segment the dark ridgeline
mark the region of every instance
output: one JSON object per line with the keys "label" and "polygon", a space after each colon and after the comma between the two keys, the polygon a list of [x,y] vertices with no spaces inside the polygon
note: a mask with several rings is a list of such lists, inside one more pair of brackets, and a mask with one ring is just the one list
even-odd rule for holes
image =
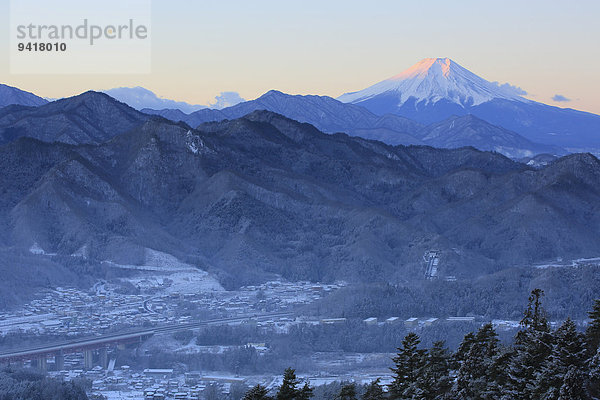
{"label": "dark ridgeline", "polygon": [[128,131],[150,118],[148,115],[141,113],[103,93],[88,91],[80,95],[55,101],[50,103],[44,103],[36,107],[37,104],[23,105],[12,105],[0,109],[0,145],[23,137],[35,138],[47,142],[59,142],[73,144],[98,144],[106,141],[117,135]]}
{"label": "dark ridgeline", "polygon": [[21,90],[20,89],[3,84],[0,84],[0,108],[12,105],[30,106],[34,107],[42,105],[48,103],[48,101],[32,93]]}

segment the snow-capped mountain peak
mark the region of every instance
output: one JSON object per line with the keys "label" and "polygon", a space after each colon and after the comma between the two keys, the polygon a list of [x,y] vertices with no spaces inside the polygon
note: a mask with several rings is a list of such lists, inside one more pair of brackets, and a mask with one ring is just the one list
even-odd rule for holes
{"label": "snow-capped mountain peak", "polygon": [[358,103],[383,94],[395,97],[398,102],[397,107],[401,106],[411,98],[414,98],[416,103],[425,102],[425,104],[435,103],[443,99],[464,106],[471,106],[480,104],[493,99],[503,99],[521,101],[528,101],[521,96],[522,91],[509,85],[500,85],[496,82],[490,82],[474,74],[448,58],[426,58],[401,73],[365,89],[340,96],[338,100],[348,103]]}

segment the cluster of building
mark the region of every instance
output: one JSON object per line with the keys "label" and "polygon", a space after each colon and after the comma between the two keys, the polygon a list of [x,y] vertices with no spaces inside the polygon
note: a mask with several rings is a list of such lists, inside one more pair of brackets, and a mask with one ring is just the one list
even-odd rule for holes
{"label": "cluster of building", "polygon": [[[382,321],[375,317],[370,317],[363,320],[366,325],[402,324],[403,323],[406,328],[410,329],[422,327],[428,327],[440,322],[453,323],[473,323],[477,322],[476,316],[452,316],[447,318],[425,317],[420,318],[416,317],[412,317],[407,319],[403,319],[399,317],[390,317]],[[495,329],[504,330],[511,330],[519,327],[519,321],[509,320],[502,320],[494,319],[491,322]],[[341,319],[333,319],[333,321],[338,321]]]}
{"label": "cluster of building", "polygon": [[255,312],[266,312],[283,311],[293,306],[311,303],[320,299],[325,295],[344,286],[343,282],[332,284],[324,284],[305,282],[272,281],[256,286],[245,286],[236,291],[202,292],[179,294],[172,293],[167,295],[155,296],[146,301],[146,307],[149,311],[166,315],[175,311],[171,308],[175,300],[182,300],[197,309],[212,311],[220,315],[236,315]]}
{"label": "cluster of building", "polygon": [[[308,304],[341,287],[345,283],[327,284],[318,284],[307,282],[292,282],[280,281],[268,282],[258,286],[248,286],[236,291],[210,291],[198,290],[191,293],[176,293],[169,291],[168,280],[162,279],[159,287],[153,287],[138,294],[128,294],[118,289],[118,285],[103,283],[88,291],[84,291],[73,288],[59,288],[45,293],[42,297],[32,301],[18,310],[0,314],[0,335],[11,333],[44,334],[68,336],[100,335],[129,327],[185,323],[198,317],[197,313],[205,316],[223,317],[264,312],[282,311],[299,304]],[[275,325],[277,321],[265,322],[265,326]]]}
{"label": "cluster of building", "polygon": [[72,288],[59,288],[45,293],[44,297],[32,301],[19,310],[0,315],[0,334],[5,334],[13,332],[19,333],[61,335],[68,336],[99,335],[121,327],[141,325],[145,323],[154,324],[177,321],[161,315],[147,312],[144,308],[144,296],[123,294],[114,291],[106,292],[84,291]]}
{"label": "cluster of building", "polygon": [[185,373],[177,372],[172,369],[146,369],[142,372],[133,371],[130,367],[125,365],[120,368],[112,370],[107,370],[97,367],[90,371],[76,370],[53,372],[49,374],[67,381],[83,377],[92,381],[91,393],[104,395],[108,400],[116,399],[159,400],[173,399],[182,400],[203,400],[208,389],[214,391],[226,397],[237,384],[243,391],[251,384],[261,383],[268,386],[270,378],[247,378],[224,375],[214,375],[197,372],[191,372]]}
{"label": "cluster of building", "polygon": [[[395,316],[380,321],[377,317],[370,317],[363,320],[363,324],[375,326],[404,324],[407,328],[426,327],[430,326],[441,321],[439,318],[433,317],[427,317],[421,318],[415,317],[411,317],[407,319],[403,319]],[[324,318],[319,320],[319,323],[326,325],[342,324],[346,322],[347,318]],[[477,319],[473,316],[467,316],[463,317],[449,317],[444,320],[447,322],[462,322],[473,323]]]}

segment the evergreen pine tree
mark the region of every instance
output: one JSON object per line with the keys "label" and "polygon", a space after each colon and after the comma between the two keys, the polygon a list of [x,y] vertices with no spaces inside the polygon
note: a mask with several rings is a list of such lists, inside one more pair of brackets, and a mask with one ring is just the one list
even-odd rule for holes
{"label": "evergreen pine tree", "polygon": [[390,395],[392,399],[411,398],[416,388],[417,381],[424,359],[424,351],[417,348],[420,341],[419,336],[411,331],[403,340],[402,347],[398,348],[398,354],[392,359],[396,367],[390,368],[393,373],[393,381],[390,385]]}
{"label": "evergreen pine tree", "polygon": [[383,389],[380,383],[380,378],[378,378],[371,382],[367,387],[365,392],[362,397],[362,400],[382,400],[385,398]]}
{"label": "evergreen pine tree", "polygon": [[544,295],[544,291],[536,287],[531,293],[528,299],[528,306],[520,323],[523,327],[537,331],[544,331],[548,332],[549,330],[548,322],[546,317],[546,313],[541,304],[541,299]]}
{"label": "evergreen pine tree", "polygon": [[296,397],[297,400],[308,400],[313,397],[313,389],[309,386],[308,382],[305,382],[304,386],[300,389]]}
{"label": "evergreen pine tree", "polygon": [[590,399],[585,388],[585,378],[583,372],[575,366],[571,366],[565,375],[561,386],[559,392],[558,400],[585,400]]}
{"label": "evergreen pine tree", "polygon": [[573,368],[574,370],[569,378],[571,383],[574,376],[579,376],[585,367],[586,353],[585,336],[578,332],[575,324],[571,319],[567,319],[554,334],[554,342],[551,353],[542,366],[541,370],[536,375],[536,379],[531,390],[534,397],[555,400],[559,398],[561,389],[568,371]]}
{"label": "evergreen pine tree", "polygon": [[442,340],[433,344],[432,348],[425,353],[424,364],[420,373],[417,379],[417,385],[419,398],[426,399],[437,399],[448,393],[451,387],[450,366],[450,352],[445,348],[445,344]]}
{"label": "evergreen pine tree", "polygon": [[234,383],[230,385],[229,394],[229,400],[242,400],[245,394],[249,389],[245,384],[241,383],[237,382],[239,383]]}
{"label": "evergreen pine tree", "polygon": [[588,315],[591,320],[587,328],[586,333],[586,340],[589,351],[591,355],[594,355],[599,347],[600,343],[600,299],[596,299],[594,303],[592,311],[589,312]]}
{"label": "evergreen pine tree", "polygon": [[472,332],[468,332],[464,337],[457,350],[452,358],[451,369],[458,370],[460,366],[466,359],[467,355],[475,341],[475,334]]}
{"label": "evergreen pine tree", "polygon": [[456,382],[454,390],[456,397],[463,399],[481,399],[494,398],[489,395],[497,385],[493,378],[493,372],[494,360],[498,352],[498,342],[497,335],[491,324],[486,324],[481,327],[473,338],[467,338],[472,341],[458,370]]}
{"label": "evergreen pine tree", "polygon": [[203,391],[203,395],[205,399],[206,400],[218,400],[222,398],[223,394],[220,387],[216,384],[214,383],[210,383]]}
{"label": "evergreen pine tree", "polygon": [[337,399],[342,400],[357,400],[356,390],[356,386],[352,383],[353,384],[347,384],[342,387],[338,396],[337,395]]}
{"label": "evergreen pine tree", "polygon": [[490,360],[487,360],[487,370],[486,377],[487,383],[485,391],[481,394],[481,398],[488,399],[510,398],[512,400],[515,398],[509,396],[506,392],[507,384],[509,379],[508,368],[513,357],[513,353],[512,349],[502,346],[498,346],[497,350]]}
{"label": "evergreen pine tree", "polygon": [[588,391],[589,395],[593,398],[600,398],[600,349],[598,349],[595,355],[589,360],[588,367]]}
{"label": "evergreen pine tree", "polygon": [[264,387],[259,384],[258,384],[246,392],[246,393],[243,398],[243,400],[272,400],[272,397],[268,396],[268,390]]}
{"label": "evergreen pine tree", "polygon": [[514,352],[509,362],[507,383],[505,388],[507,393],[513,398],[517,400],[524,400],[532,398],[531,390],[534,384],[536,373],[540,371],[543,364],[549,355],[552,349],[552,339],[545,311],[542,307],[541,302],[541,298],[544,294],[542,290],[538,289],[534,289],[530,294],[528,306],[520,323],[522,328],[517,334],[515,338]]}
{"label": "evergreen pine tree", "polygon": [[299,392],[297,388],[299,381],[296,376],[295,370],[291,368],[287,368],[284,373],[283,382],[276,395],[276,400],[295,400]]}

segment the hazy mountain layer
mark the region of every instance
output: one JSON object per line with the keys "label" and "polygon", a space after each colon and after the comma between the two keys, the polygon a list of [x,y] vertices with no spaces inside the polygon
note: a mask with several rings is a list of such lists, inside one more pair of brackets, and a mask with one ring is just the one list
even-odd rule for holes
{"label": "hazy mountain layer", "polygon": [[94,143],[101,143],[119,134],[127,131],[149,119],[148,115],[139,112],[123,103],[117,101],[105,94],[90,91],[74,97],[59,100],[37,107],[30,107],[14,105],[0,109],[0,143],[5,143],[20,137],[29,137],[48,142],[60,142],[73,144]]}
{"label": "hazy mountain layer", "polygon": [[47,103],[48,101],[32,93],[21,90],[20,89],[2,84],[0,84],[0,108],[10,105],[37,106],[39,106]]}
{"label": "hazy mountain layer", "polygon": [[489,124],[482,120],[469,117],[454,121],[455,117],[426,127],[407,119],[391,114],[376,116],[364,108],[351,104],[345,104],[331,98],[322,96],[294,96],[275,91],[271,91],[255,100],[246,102],[221,110],[206,109],[190,114],[185,114],[178,110],[141,110],[146,113],[159,115],[174,121],[183,121],[192,127],[204,122],[219,121],[238,118],[256,110],[272,111],[301,122],[307,122],[328,133],[342,132],[368,139],[378,140],[391,145],[406,145],[425,144],[442,148],[455,148],[465,146],[472,146],[481,150],[493,150],[508,156],[520,158],[546,152],[554,154],[565,154],[565,149],[534,143],[515,133]]}
{"label": "hazy mountain layer", "polygon": [[212,122],[239,118],[253,111],[262,110],[274,112],[295,120],[309,123],[326,133],[344,132],[350,135],[383,141],[389,144],[421,144],[419,140],[412,135],[423,126],[414,121],[394,115],[377,116],[362,107],[342,103],[330,97],[324,96],[311,96],[291,95],[272,90],[257,99],[245,102],[220,110],[204,109],[187,115],[176,110],[141,110],[147,113],[160,115],[174,121],[183,121],[193,127],[205,122]]}
{"label": "hazy mountain layer", "polygon": [[429,125],[420,130],[416,136],[422,141],[430,146],[442,148],[458,148],[468,146],[472,146],[480,150],[498,152],[514,159],[518,159],[544,153],[563,155],[568,152],[558,147],[534,143],[512,131],[493,125],[472,115],[467,115],[460,117],[454,116],[440,122]]}

